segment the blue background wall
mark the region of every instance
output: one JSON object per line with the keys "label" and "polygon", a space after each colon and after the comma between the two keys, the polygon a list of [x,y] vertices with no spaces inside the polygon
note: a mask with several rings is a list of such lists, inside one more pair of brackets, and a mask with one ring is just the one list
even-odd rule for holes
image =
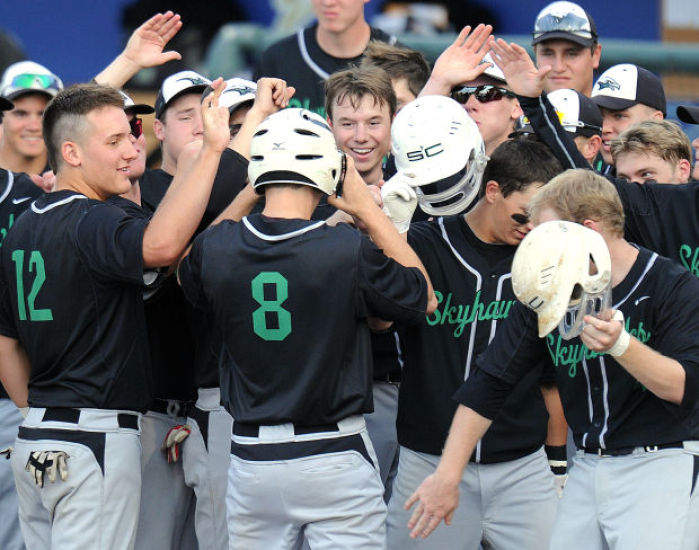
{"label": "blue background wall", "polygon": [[[46,65],[69,83],[87,80],[93,76],[120,51],[125,41],[120,25],[122,8],[132,0],[0,0],[0,26],[14,34],[22,43],[29,58]],[[655,40],[660,38],[661,16],[660,0],[635,0],[631,11],[628,2],[613,2],[609,0],[588,0],[581,3],[595,19],[601,37]],[[535,16],[548,1],[525,2],[512,0],[489,0],[486,5],[500,13],[501,25],[496,31],[505,34],[527,34],[531,32]],[[268,21],[272,13],[266,0],[239,0],[241,4],[255,21]],[[373,0],[367,7],[368,14],[380,8],[381,0]],[[206,10],[206,1],[201,4]]]}

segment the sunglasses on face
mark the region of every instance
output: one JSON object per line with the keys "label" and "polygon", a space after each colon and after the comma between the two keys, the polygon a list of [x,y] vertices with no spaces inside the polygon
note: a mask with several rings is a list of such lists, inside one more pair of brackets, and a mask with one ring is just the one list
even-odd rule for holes
{"label": "sunglasses on face", "polygon": [[476,99],[481,103],[486,103],[500,100],[504,97],[516,97],[514,93],[506,89],[491,85],[482,85],[477,87],[469,86],[465,86],[459,89],[452,90],[451,98],[462,104],[466,103],[471,95],[475,95]]}
{"label": "sunglasses on face", "polygon": [[138,118],[139,117],[134,117],[129,121],[131,133],[135,138],[139,138],[143,133],[142,123],[142,119]]}
{"label": "sunglasses on face", "polygon": [[511,215],[511,219],[520,225],[525,225],[529,223],[530,219],[529,215],[527,215],[519,213],[515,213]]}
{"label": "sunglasses on face", "polygon": [[10,86],[14,88],[45,89],[60,90],[60,85],[58,79],[52,75],[36,74],[18,74],[12,80]]}

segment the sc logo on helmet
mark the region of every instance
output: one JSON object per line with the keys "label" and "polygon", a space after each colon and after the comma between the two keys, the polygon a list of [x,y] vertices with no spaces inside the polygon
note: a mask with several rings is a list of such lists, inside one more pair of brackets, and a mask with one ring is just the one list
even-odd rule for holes
{"label": "sc logo on helmet", "polygon": [[422,147],[418,150],[407,152],[406,156],[409,162],[413,162],[436,156],[444,152],[444,149],[441,142],[427,147]]}

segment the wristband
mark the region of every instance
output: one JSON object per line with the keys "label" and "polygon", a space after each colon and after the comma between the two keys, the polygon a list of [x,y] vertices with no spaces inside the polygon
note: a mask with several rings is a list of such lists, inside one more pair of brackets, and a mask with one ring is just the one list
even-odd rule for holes
{"label": "wristband", "polygon": [[610,355],[614,357],[618,357],[624,354],[628,348],[630,343],[630,334],[626,331],[624,323],[624,318],[623,314],[620,310],[616,310],[613,317],[613,320],[620,321],[622,325],[622,331],[616,341],[607,352]]}
{"label": "wristband", "polygon": [[553,446],[545,445],[545,450],[550,468],[554,475],[564,475],[567,470],[567,445]]}

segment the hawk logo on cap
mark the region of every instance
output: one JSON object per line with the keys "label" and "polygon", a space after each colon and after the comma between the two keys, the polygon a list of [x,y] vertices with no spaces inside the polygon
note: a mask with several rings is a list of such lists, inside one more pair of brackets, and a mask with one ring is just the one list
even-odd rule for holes
{"label": "hawk logo on cap", "polygon": [[191,86],[205,85],[208,83],[207,82],[201,78],[193,77],[183,77],[177,79],[177,82],[184,81],[188,81],[193,85]]}
{"label": "hawk logo on cap", "polygon": [[256,89],[251,87],[237,87],[239,88],[234,88],[226,89],[223,93],[235,92],[239,94],[241,96],[252,93],[253,95],[256,91]]}
{"label": "hawk logo on cap", "polygon": [[613,91],[620,90],[621,86],[617,81],[610,77],[606,77],[606,78],[598,81],[597,84],[598,90],[600,91],[607,88]]}

